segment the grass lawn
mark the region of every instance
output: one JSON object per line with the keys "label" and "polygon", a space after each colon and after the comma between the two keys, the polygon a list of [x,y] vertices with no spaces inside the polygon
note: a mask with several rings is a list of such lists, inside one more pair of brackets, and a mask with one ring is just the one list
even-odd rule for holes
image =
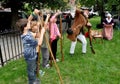
{"label": "grass lawn", "polygon": [[[97,39],[97,42],[93,42],[94,49],[96,53],[97,54],[92,54],[91,49],[90,51],[89,39],[87,38],[88,45],[87,48],[87,53],[84,55],[81,54],[81,43],[77,43],[74,56],[72,58],[69,54],[70,44],[70,39],[69,41],[66,37],[66,34],[64,34],[63,45],[64,57],[64,61],[62,62],[58,62],[57,64],[60,70],[60,71],[64,84],[120,84],[120,31],[116,29],[114,29],[114,36],[112,40],[111,41],[103,40],[103,43],[99,43],[99,41],[101,40]],[[4,67],[0,68],[0,84],[27,84],[27,79],[26,66],[25,62],[23,58],[20,59],[15,61],[10,62],[6,65]],[[40,68],[45,71],[45,75],[41,77],[40,76],[41,84],[60,84],[59,76],[58,75],[55,67],[53,63],[53,65],[50,69],[46,69]],[[99,23],[100,19],[99,17],[97,17],[90,19],[90,20],[93,26],[93,29],[95,29],[97,23]],[[60,43],[58,43],[58,49],[57,56],[60,60],[61,59],[60,48]]]}

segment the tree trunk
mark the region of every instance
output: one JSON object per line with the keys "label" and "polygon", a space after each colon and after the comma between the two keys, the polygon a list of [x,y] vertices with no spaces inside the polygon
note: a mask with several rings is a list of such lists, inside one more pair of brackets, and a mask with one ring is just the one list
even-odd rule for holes
{"label": "tree trunk", "polygon": [[103,28],[103,25],[102,24],[105,17],[104,7],[104,3],[103,0],[100,1],[96,0],[97,7],[99,11],[99,14],[101,18],[100,22],[97,26],[97,28]]}
{"label": "tree trunk", "polygon": [[12,15],[11,24],[11,28],[15,30],[16,30],[16,25],[15,25],[17,20],[19,19],[18,16],[18,9],[14,8],[11,7]]}

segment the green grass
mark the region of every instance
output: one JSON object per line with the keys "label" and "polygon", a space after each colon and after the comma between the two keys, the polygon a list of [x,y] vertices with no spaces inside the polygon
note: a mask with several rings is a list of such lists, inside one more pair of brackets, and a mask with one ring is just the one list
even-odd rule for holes
{"label": "green grass", "polygon": [[[75,51],[75,55],[72,57],[70,57],[69,53],[70,45],[70,41],[66,38],[66,34],[64,34],[63,45],[64,57],[64,61],[62,62],[58,62],[57,64],[59,67],[63,82],[65,83],[63,84],[120,84],[120,44],[120,31],[115,29],[114,30],[114,37],[111,41],[103,40],[103,43],[99,43],[99,41],[101,40],[97,39],[97,42],[93,42],[94,49],[96,53],[97,54],[92,54],[91,52],[88,37],[87,40],[88,40],[87,53],[84,55],[81,54],[81,43],[78,42]],[[10,62],[5,66],[1,68],[0,69],[0,84],[25,84],[27,83],[27,79],[26,66],[25,62],[23,58],[19,59],[21,60],[18,60]],[[45,75],[41,77],[40,76],[41,82],[41,84],[60,84],[59,76],[58,75],[55,67],[53,63],[53,67],[49,68],[51,69],[46,69],[40,68],[45,71]],[[98,24],[100,19],[99,17],[95,17],[90,20],[92,24],[94,29],[95,29],[97,22]],[[60,43],[58,43],[58,49],[57,56],[60,60],[61,59],[60,48]]]}

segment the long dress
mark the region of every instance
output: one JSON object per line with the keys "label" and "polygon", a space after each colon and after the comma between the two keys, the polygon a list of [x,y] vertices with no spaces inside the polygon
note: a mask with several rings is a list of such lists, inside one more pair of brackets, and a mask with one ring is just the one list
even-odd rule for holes
{"label": "long dress", "polygon": [[114,22],[112,18],[108,19],[107,17],[103,22],[104,26],[103,31],[103,37],[108,40],[111,40],[113,37],[113,28]]}

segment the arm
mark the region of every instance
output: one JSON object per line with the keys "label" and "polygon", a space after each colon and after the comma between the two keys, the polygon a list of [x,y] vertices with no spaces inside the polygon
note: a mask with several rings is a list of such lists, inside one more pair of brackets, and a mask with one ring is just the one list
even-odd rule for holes
{"label": "arm", "polygon": [[62,13],[59,11],[58,12],[54,14],[50,20],[52,23],[56,17],[57,16]]}
{"label": "arm", "polygon": [[61,36],[60,32],[58,28],[56,28],[56,31],[59,37],[60,39],[61,37]]}
{"label": "arm", "polygon": [[106,18],[102,20],[104,21],[102,23],[105,28],[106,24]]}
{"label": "arm", "polygon": [[34,9],[33,13],[28,17],[28,21],[32,21],[32,19],[34,18],[34,14],[35,15],[39,16],[40,11],[38,9]]}
{"label": "arm", "polygon": [[32,21],[33,17],[31,14],[28,18],[28,21]]}
{"label": "arm", "polygon": [[38,45],[40,46],[42,44],[43,38],[45,31],[45,30],[47,26],[48,20],[50,16],[48,13],[46,20],[45,19],[45,24],[43,28],[41,30],[40,36],[38,40]]}
{"label": "arm", "polygon": [[43,38],[45,32],[45,28],[42,28],[41,31],[40,36],[38,40],[38,45],[40,46],[42,44]]}
{"label": "arm", "polygon": [[114,20],[112,18],[112,27],[114,24]]}
{"label": "arm", "polygon": [[48,26],[48,19],[50,18],[50,14],[48,14],[45,21],[44,26],[46,29]]}

